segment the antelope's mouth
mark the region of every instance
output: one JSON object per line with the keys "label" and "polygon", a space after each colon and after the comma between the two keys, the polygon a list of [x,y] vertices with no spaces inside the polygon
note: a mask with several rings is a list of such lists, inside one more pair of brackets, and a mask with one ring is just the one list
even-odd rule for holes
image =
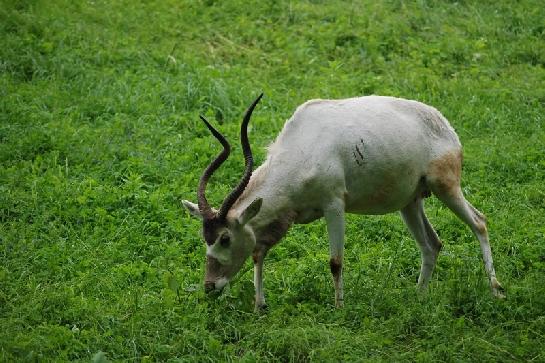
{"label": "antelope's mouth", "polygon": [[205,281],[204,286],[205,293],[209,295],[220,294],[221,294],[224,288],[227,284],[229,280],[226,278],[220,278],[214,281]]}

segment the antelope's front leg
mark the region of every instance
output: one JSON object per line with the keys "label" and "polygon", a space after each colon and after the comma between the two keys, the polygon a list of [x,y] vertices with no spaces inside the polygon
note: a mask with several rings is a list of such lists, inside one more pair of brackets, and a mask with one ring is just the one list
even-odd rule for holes
{"label": "antelope's front leg", "polygon": [[266,308],[267,306],[265,301],[263,285],[263,264],[264,260],[267,250],[262,248],[256,248],[252,255],[254,263],[254,276],[255,298],[255,311],[258,312]]}
{"label": "antelope's front leg", "polygon": [[344,203],[340,200],[327,207],[324,211],[324,216],[326,221],[328,234],[330,245],[330,266],[335,288],[335,303],[337,308],[343,307],[343,282],[342,275],[343,265],[344,243],[345,224],[344,209]]}

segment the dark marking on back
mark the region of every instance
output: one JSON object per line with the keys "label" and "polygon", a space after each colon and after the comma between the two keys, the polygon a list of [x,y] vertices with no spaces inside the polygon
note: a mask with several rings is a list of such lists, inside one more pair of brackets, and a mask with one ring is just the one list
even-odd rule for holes
{"label": "dark marking on back", "polygon": [[355,152],[353,152],[354,159],[359,166],[362,166],[362,164],[359,160],[358,157],[357,157]]}
{"label": "dark marking on back", "polygon": [[363,155],[359,149],[357,144],[355,147],[357,152],[362,160],[363,160]]}
{"label": "dark marking on back", "polygon": [[364,155],[363,155],[362,151],[364,147],[364,143],[363,139],[360,138],[361,147],[361,151],[358,143],[355,146],[355,151],[353,151],[353,155],[355,160],[358,165],[359,166],[363,166],[365,163]]}

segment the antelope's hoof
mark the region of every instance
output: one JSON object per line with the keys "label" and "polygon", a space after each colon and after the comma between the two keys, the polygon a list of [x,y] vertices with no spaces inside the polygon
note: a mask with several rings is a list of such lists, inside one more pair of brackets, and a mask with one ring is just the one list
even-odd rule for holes
{"label": "antelope's hoof", "polygon": [[268,305],[265,303],[257,305],[256,304],[254,311],[259,314],[262,313],[266,313],[268,310]]}
{"label": "antelope's hoof", "polygon": [[506,291],[505,290],[498,281],[498,280],[494,278],[494,279],[491,280],[491,287],[493,295],[495,298],[502,299],[506,298],[506,294],[505,296]]}

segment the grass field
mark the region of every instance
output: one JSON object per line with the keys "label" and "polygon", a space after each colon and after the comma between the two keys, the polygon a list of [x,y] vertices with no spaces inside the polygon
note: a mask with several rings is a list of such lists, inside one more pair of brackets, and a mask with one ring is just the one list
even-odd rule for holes
{"label": "grass field", "polygon": [[[278,361],[545,361],[545,12],[542,1],[211,1],[0,1],[0,361],[6,361]],[[244,170],[240,147],[236,143],[242,112],[261,90],[266,94],[252,118],[250,137],[258,164],[264,159],[265,149],[297,106],[308,99],[377,94],[416,99],[437,107],[450,121],[464,145],[463,189],[468,199],[487,215],[497,273],[508,294],[505,300],[494,300],[490,294],[478,244],[468,228],[434,198],[427,199],[427,212],[444,244],[427,297],[418,297],[415,287],[420,261],[419,251],[398,215],[348,217],[345,263],[345,309],[335,310],[324,222],[295,227],[265,260],[265,286],[270,311],[259,316],[253,313],[252,265],[249,260],[227,292],[218,299],[206,299],[202,286],[205,250],[200,235],[200,224],[181,207],[181,199],[195,199],[199,174],[220,148],[197,117],[202,113],[215,123],[236,146],[233,155],[210,182],[209,199],[217,206]]]}

